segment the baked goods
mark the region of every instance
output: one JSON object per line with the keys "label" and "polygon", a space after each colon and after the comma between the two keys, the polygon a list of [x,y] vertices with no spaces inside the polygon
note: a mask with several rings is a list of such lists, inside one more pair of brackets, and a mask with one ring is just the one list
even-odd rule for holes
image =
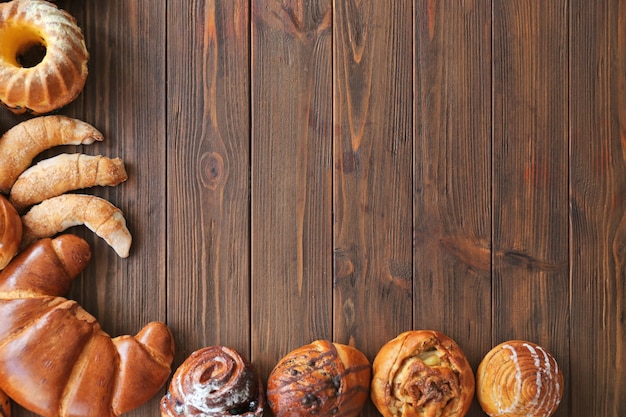
{"label": "baked goods", "polygon": [[307,415],[314,415],[320,417],[355,417],[359,414],[368,398],[371,374],[371,366],[365,355],[354,347],[324,340],[316,340],[310,344],[302,346],[290,352],[279,361],[269,375],[267,391],[268,403],[276,417]]}
{"label": "baked goods", "polygon": [[178,367],[170,383],[168,391],[160,402],[161,417],[197,416],[202,417],[219,417],[233,415],[248,417],[259,417],[263,415],[265,403],[263,387],[259,376],[252,365],[235,350],[222,346],[213,346],[200,349],[194,352]]}
{"label": "baked goods", "polygon": [[103,134],[89,124],[80,120],[58,115],[36,117],[22,122],[7,131],[0,139],[0,192],[7,194],[20,174],[30,166],[34,158],[40,153],[55,146],[64,145],[86,145],[91,144],[95,141],[103,141]]}
{"label": "baked goods", "polygon": [[11,410],[10,401],[9,399],[4,392],[0,391],[0,417],[10,417],[11,415]]}
{"label": "baked goods", "polygon": [[485,412],[490,416],[512,417],[525,416],[540,416],[549,417],[555,412],[562,398],[564,387],[563,374],[554,357],[545,349],[537,344],[526,341],[514,340],[499,344],[487,353],[479,365],[476,375],[476,392],[478,401]]}
{"label": "baked goods", "polygon": [[382,346],[373,362],[373,376],[371,390],[371,399],[383,417],[414,416],[456,416],[460,417],[466,414],[472,402],[475,387],[474,374],[462,350],[451,338],[437,331],[425,330],[413,330],[402,333]]}
{"label": "baked goods", "polygon": [[64,106],[74,100],[84,88],[88,72],[88,55],[83,34],[76,21],[69,13],[44,0],[14,0],[6,3],[0,3],[0,101],[14,113],[22,113],[28,111],[34,114],[45,114]]}
{"label": "baked goods", "polygon": [[7,199],[0,195],[0,270],[4,268],[15,255],[19,248],[22,237],[22,222],[16,210]]}
{"label": "baked goods", "polygon": [[119,158],[111,159],[100,155],[94,156],[77,153],[71,154],[61,154],[44,160],[24,171],[15,182],[10,192],[10,200],[18,211],[22,211],[27,207],[70,191],[97,186],[115,186],[128,179],[123,161]]}
{"label": "baked goods", "polygon": [[102,417],[119,415],[139,406],[155,395],[170,375],[174,348],[171,333],[163,323],[157,322],[148,323],[136,336],[121,336],[113,339],[102,330],[95,318],[73,301],[59,296],[66,292],[71,282],[86,266],[91,256],[89,245],[78,236],[67,234],[54,239],[41,239],[18,254],[0,274],[0,388],[14,401],[32,412],[45,417],[62,416]]}
{"label": "baked goods", "polygon": [[27,245],[38,239],[45,237],[51,237],[73,226],[84,225],[108,243],[120,257],[125,258],[129,256],[132,237],[126,226],[126,221],[121,210],[105,199],[93,195],[81,194],[64,194],[46,200],[32,207],[27,213],[22,216],[23,230],[22,245]]}

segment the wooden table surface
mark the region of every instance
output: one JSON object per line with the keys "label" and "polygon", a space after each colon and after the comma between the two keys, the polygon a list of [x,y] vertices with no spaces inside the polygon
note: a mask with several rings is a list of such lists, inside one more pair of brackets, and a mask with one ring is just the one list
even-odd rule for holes
{"label": "wooden table surface", "polygon": [[[83,29],[90,54],[88,81],[80,97],[58,113],[86,120],[106,134],[104,142],[75,149],[82,152],[124,158],[130,180],[115,188],[95,188],[86,191],[106,198],[122,209],[134,238],[130,258],[120,260],[106,244],[82,226],[70,230],[88,239],[95,256],[68,296],[79,301],[111,335],[134,334],[148,321],[165,320],[176,337],[176,367],[196,348],[221,344],[237,349],[254,362],[264,378],[285,353],[318,338],[357,346],[371,361],[383,343],[408,329],[436,329],[455,339],[475,369],[488,349],[508,339],[525,339],[542,345],[554,354],[565,374],[565,396],[555,416],[626,416],[626,0],[486,1],[412,0],[282,0],[60,0],[55,3],[73,14]],[[161,394],[129,416],[156,416]],[[0,132],[31,116],[16,116],[0,110]],[[468,416],[484,416],[475,401]],[[379,415],[369,401],[362,415]],[[31,415],[15,408],[15,416]]]}

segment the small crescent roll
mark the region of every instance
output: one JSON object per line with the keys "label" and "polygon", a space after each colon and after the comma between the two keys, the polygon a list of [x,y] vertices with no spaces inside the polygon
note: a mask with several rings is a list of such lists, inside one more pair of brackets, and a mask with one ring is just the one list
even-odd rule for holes
{"label": "small crescent roll", "polygon": [[55,146],[64,145],[72,145],[91,144],[95,141],[103,141],[103,134],[89,124],[80,120],[58,115],[36,117],[22,122],[7,131],[0,139],[0,192],[7,194],[20,174],[30,166],[34,158],[40,153]]}
{"label": "small crescent roll", "polygon": [[61,154],[51,158],[43,160],[22,173],[13,186],[10,193],[10,199],[17,210],[21,211],[27,207],[41,202],[69,191],[97,186],[114,186],[128,179],[123,161],[119,158],[111,159],[100,155],[96,156],[75,153],[73,154]]}
{"label": "small crescent roll", "polygon": [[23,233],[22,245],[25,246],[40,238],[51,237],[73,226],[84,225],[108,243],[122,259],[128,257],[132,240],[132,236],[126,226],[126,221],[121,210],[105,199],[96,196],[83,194],[62,194],[62,195],[50,198],[34,206],[22,217]]}

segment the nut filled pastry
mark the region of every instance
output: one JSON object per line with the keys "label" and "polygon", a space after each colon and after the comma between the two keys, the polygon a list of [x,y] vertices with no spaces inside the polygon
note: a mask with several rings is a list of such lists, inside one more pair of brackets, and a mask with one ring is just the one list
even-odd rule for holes
{"label": "nut filled pastry", "polygon": [[451,339],[440,332],[427,330],[414,330],[402,333],[388,342],[380,349],[373,362],[373,373],[371,396],[373,402],[381,414],[385,417],[414,416],[434,417],[455,416],[462,417],[467,413],[472,401],[475,387],[474,374],[461,348]]}
{"label": "nut filled pastry", "polygon": [[536,416],[550,417],[556,410],[563,396],[564,382],[562,372],[555,359],[547,350],[536,344],[525,341],[514,340],[499,344],[486,354],[477,369],[476,382],[476,394],[482,408],[490,416],[514,417],[521,416],[527,417]]}
{"label": "nut filled pastry", "polygon": [[215,417],[232,415],[250,417],[263,415],[265,400],[262,383],[259,376],[252,365],[235,350],[222,346],[212,346],[195,351],[178,367],[170,383],[168,391],[160,402],[161,416],[166,417],[189,416]]}
{"label": "nut filled pastry", "polygon": [[318,340],[294,350],[281,359],[271,372],[268,381],[268,403],[276,417],[314,415],[318,417],[353,417],[359,414],[368,397],[371,374],[371,366],[364,354],[350,346],[322,340]]}

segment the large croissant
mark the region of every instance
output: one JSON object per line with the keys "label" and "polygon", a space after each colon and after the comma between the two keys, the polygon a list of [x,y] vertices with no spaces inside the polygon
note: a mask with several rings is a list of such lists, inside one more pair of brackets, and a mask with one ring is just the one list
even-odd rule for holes
{"label": "large croissant", "polygon": [[0,389],[16,402],[31,411],[45,417],[68,416],[83,416],[96,417],[117,416],[143,404],[157,393],[170,375],[174,351],[172,335],[166,326],[159,322],[148,323],[136,336],[121,336],[113,339],[102,330],[97,321],[74,301],[61,297],[68,289],[71,282],[85,267],[91,256],[89,245],[78,236],[66,234],[54,239],[46,238],[38,241],[18,254],[0,274],[0,381]]}

